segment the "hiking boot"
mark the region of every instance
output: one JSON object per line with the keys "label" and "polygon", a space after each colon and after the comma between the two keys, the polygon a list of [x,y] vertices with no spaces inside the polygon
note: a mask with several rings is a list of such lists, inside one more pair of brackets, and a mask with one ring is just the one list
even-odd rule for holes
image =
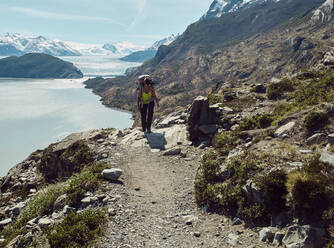
{"label": "hiking boot", "polygon": [[152,133],[150,129],[149,130],[148,128],[147,133]]}

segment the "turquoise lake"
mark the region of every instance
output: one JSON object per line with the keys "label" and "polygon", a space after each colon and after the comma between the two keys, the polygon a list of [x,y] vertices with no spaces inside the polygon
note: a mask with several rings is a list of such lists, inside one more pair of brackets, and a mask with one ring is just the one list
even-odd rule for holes
{"label": "turquoise lake", "polygon": [[[84,88],[83,81],[88,78],[82,79],[26,79],[0,78],[0,177],[5,176],[10,168],[23,160],[35,150],[47,147],[50,143],[58,141],[65,137],[70,133],[102,128],[115,128],[122,129],[131,127],[133,122],[131,114],[105,107],[100,103],[100,97],[94,94],[89,90]],[[82,57],[73,57],[77,62],[73,61],[79,68],[84,65],[83,71],[85,75],[99,75],[99,72],[104,75],[119,75],[123,73],[127,67],[135,66],[137,64],[131,63],[125,63],[113,58]],[[108,66],[103,62],[108,61]],[[69,56],[66,60],[71,61]],[[114,63],[115,67],[111,67]]]}

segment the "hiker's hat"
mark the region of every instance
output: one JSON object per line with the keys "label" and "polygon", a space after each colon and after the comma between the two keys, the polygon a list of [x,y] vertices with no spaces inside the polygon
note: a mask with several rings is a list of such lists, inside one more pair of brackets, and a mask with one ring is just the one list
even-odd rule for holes
{"label": "hiker's hat", "polygon": [[144,75],[140,75],[138,78],[138,82],[140,83],[144,83],[146,78],[150,79],[150,75],[146,74]]}

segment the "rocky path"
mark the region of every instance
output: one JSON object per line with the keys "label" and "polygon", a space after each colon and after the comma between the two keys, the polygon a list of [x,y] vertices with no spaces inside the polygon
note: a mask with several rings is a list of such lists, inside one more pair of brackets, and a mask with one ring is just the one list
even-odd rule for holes
{"label": "rocky path", "polygon": [[186,159],[179,156],[162,156],[161,152],[153,153],[147,148],[126,148],[127,157],[118,152],[117,157],[118,165],[124,170],[124,174],[121,178],[122,184],[106,184],[105,187],[114,200],[113,204],[109,206],[109,212],[114,215],[113,220],[109,222],[103,240],[96,245],[96,247],[233,247],[268,247],[263,243],[259,243],[257,234],[240,226],[231,226],[231,221],[221,216],[213,214],[208,214],[197,208],[194,198],[194,179],[200,160],[200,152],[186,145],[182,149],[187,155]]}

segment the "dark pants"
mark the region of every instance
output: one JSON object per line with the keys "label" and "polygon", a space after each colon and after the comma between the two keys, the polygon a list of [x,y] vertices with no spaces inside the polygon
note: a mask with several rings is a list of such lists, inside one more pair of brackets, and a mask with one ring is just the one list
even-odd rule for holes
{"label": "dark pants", "polygon": [[141,109],[141,119],[143,131],[150,131],[151,129],[152,119],[153,117],[154,101],[153,101],[148,104],[142,104]]}

